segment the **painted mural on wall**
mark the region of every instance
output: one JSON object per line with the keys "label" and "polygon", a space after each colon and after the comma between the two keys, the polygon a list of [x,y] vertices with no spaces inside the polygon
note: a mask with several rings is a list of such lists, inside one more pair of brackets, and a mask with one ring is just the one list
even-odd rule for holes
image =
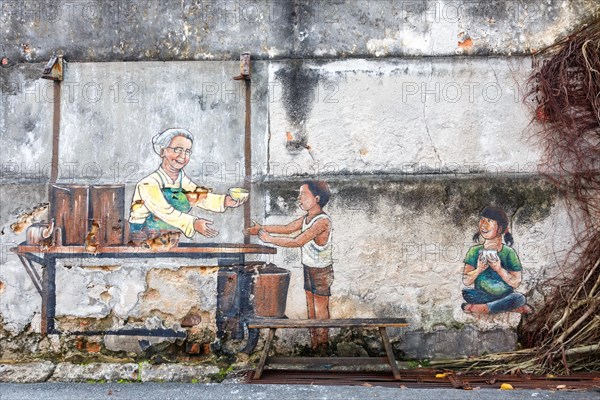
{"label": "painted mural on wall", "polygon": [[[247,229],[244,233],[258,236],[261,241],[285,247],[294,247],[301,248],[301,261],[303,268],[304,284],[307,306],[307,314],[309,319],[330,319],[329,300],[331,293],[331,288],[334,278],[332,250],[332,222],[330,216],[323,210],[332,195],[327,182],[310,180],[303,183],[299,189],[298,204],[301,210],[305,211],[306,215],[285,225],[264,225],[254,222],[253,226]],[[311,328],[311,344],[314,349],[322,349],[326,347],[328,342],[328,328]]]}
{"label": "painted mural on wall", "polygon": [[212,212],[223,212],[228,208],[238,207],[246,201],[248,196],[241,188],[235,188],[227,195],[211,193],[210,189],[197,185],[185,174],[184,169],[191,159],[194,136],[186,129],[175,128],[166,130],[153,137],[152,142],[153,148],[162,160],[158,169],[137,183],[132,201],[129,220],[131,245],[144,245],[154,248],[170,248],[178,243],[174,239],[181,233],[191,238],[196,232],[210,239],[218,235],[218,231],[212,227],[212,220],[197,217],[189,213],[193,206]]}
{"label": "painted mural on wall", "polygon": [[533,312],[532,307],[527,303],[524,295],[514,290],[520,286],[522,279],[522,265],[516,251],[511,247],[514,243],[512,235],[509,230],[509,220],[505,211],[497,207],[488,206],[482,210],[477,231],[473,238],[476,243],[483,239],[483,244],[478,244],[470,248],[465,257],[464,262],[463,283],[470,287],[462,289],[462,295],[465,301],[461,306],[464,312],[476,314],[495,314],[509,312],[528,314]]}
{"label": "painted mural on wall", "polygon": [[[144,248],[143,257],[152,258],[177,252],[177,256],[192,258],[203,245],[201,236],[212,239],[219,235],[209,219],[195,215],[194,206],[204,211],[221,213],[240,206],[248,200],[250,194],[241,188],[231,188],[228,194],[215,194],[209,189],[195,183],[183,172],[193,153],[194,136],[187,129],[175,128],[166,130],[152,137],[152,148],[161,160],[158,168],[137,183],[126,216],[123,185],[90,185],[52,184],[50,195],[50,223],[30,226],[26,244],[46,246],[41,249],[52,256],[42,262],[55,269],[53,258],[60,246],[79,246],[92,255],[104,254],[117,247],[125,258],[135,251]],[[477,232],[473,239],[478,243],[469,249],[464,259],[462,311],[472,315],[510,313],[528,314],[533,312],[524,295],[516,291],[521,285],[523,267],[517,253],[512,247],[514,241],[509,229],[509,218],[503,209],[490,206],[481,211]],[[308,319],[329,319],[331,289],[334,279],[332,248],[332,219],[325,210],[331,196],[330,186],[324,181],[306,180],[300,186],[296,203],[304,215],[284,225],[269,225],[255,222],[241,233],[255,236],[265,244],[300,249],[307,314]],[[216,339],[248,339],[242,352],[251,353],[258,342],[258,330],[247,329],[245,322],[252,317],[285,318],[287,296],[292,272],[287,264],[282,268],[263,262],[245,262],[242,251],[235,257],[220,256],[217,280]],[[311,348],[318,351],[328,351],[329,329],[310,328]],[[55,306],[48,307],[42,323],[46,323],[45,333],[54,333]],[[43,293],[41,282],[38,290],[48,304],[55,302],[56,292]],[[176,335],[185,333],[164,330],[160,332],[143,331],[155,335]],[[191,239],[192,243],[179,244],[181,234]],[[28,257],[32,249],[21,251],[23,256]],[[243,244],[229,244],[241,249]]]}

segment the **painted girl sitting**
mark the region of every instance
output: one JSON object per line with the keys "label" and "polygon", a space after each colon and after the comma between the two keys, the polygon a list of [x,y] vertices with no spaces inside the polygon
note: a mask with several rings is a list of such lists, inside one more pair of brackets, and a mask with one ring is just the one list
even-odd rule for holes
{"label": "painted girl sitting", "polygon": [[484,243],[473,246],[468,252],[464,260],[465,264],[463,278],[463,283],[468,286],[475,284],[473,288],[467,288],[462,290],[463,299],[467,302],[462,304],[462,309],[468,313],[495,314],[505,312],[512,312],[526,314],[533,312],[532,307],[527,304],[524,294],[513,291],[520,285],[522,278],[522,267],[517,254],[512,248],[513,240],[508,228],[508,217],[502,209],[495,207],[486,207],[481,214],[478,231],[473,238],[478,243],[480,236],[484,238]]}

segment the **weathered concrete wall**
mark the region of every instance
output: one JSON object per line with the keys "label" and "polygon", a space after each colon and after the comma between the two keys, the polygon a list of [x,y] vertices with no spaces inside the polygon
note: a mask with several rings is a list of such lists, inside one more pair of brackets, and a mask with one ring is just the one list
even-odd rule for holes
{"label": "weathered concrete wall", "polygon": [[[529,111],[521,98],[532,60],[524,54],[551,42],[597,10],[595,1],[519,3],[349,1],[345,2],[141,2],[125,1],[55,2],[47,8],[43,2],[2,1],[3,45],[10,64],[0,69],[1,101],[0,241],[0,327],[1,357],[12,358],[45,352],[71,354],[87,347],[69,337],[40,339],[41,298],[11,248],[24,240],[24,233],[15,233],[9,228],[18,215],[47,200],[52,138],[53,83],[39,78],[45,62],[54,49],[63,51],[68,61],[61,89],[59,182],[92,184],[124,183],[128,202],[136,182],[154,170],[160,161],[149,143],[154,134],[170,127],[188,128],[197,138],[187,173],[193,180],[222,192],[243,182],[244,97],[241,83],[230,79],[239,72],[238,53],[249,49],[254,56],[252,83],[253,179],[252,216],[261,223],[283,223],[300,216],[295,200],[304,177],[326,178],[334,193],[326,209],[334,221],[335,273],[331,302],[332,317],[409,316],[410,328],[391,332],[398,355],[415,358],[469,355],[514,349],[520,315],[474,316],[461,311],[462,267],[481,209],[492,202],[509,212],[516,250],[525,268],[519,289],[535,307],[543,301],[543,281],[552,276],[570,245],[572,228],[558,193],[536,175],[542,149],[530,138]],[[213,262],[176,259],[98,260],[72,259],[57,264],[57,327],[66,331],[151,326],[182,330],[182,321],[191,315],[196,322],[187,334],[201,342],[214,341],[218,273]],[[299,250],[281,249],[275,257],[255,257],[292,270],[285,315],[291,318],[304,317],[306,310]],[[215,221],[219,242],[241,242],[242,210],[237,209],[221,215],[199,213]],[[347,355],[381,350],[368,334],[353,348],[355,337],[337,329],[332,337],[338,352]],[[105,337],[100,350],[109,354],[144,352],[136,339]],[[284,353],[301,350],[309,342],[307,332],[278,333],[277,350]]]}
{"label": "weathered concrete wall", "polygon": [[299,58],[394,57],[403,56],[452,56],[458,54],[525,54],[549,44],[559,35],[569,31],[581,20],[598,11],[598,3],[592,0],[559,1],[494,1],[449,0],[441,1],[370,0],[303,1],[299,0],[224,0],[172,0],[159,2],[148,0],[106,0],[72,1],[2,0],[0,15],[4,33],[2,43],[9,58],[14,61],[47,61],[54,51],[62,51],[73,61],[210,60],[237,59],[240,52],[250,50],[257,59]]}
{"label": "weathered concrete wall", "polygon": [[[521,316],[509,313],[495,316],[476,316],[465,314],[461,309],[462,270],[465,254],[473,244],[472,237],[477,230],[478,212],[488,204],[498,204],[513,215],[511,228],[515,241],[515,247],[524,266],[523,283],[517,290],[527,295],[528,302],[540,304],[544,290],[543,282],[557,272],[555,256],[561,258],[569,245],[570,235],[547,234],[555,229],[570,231],[568,218],[554,188],[535,179],[492,176],[455,178],[407,177],[363,180],[330,179],[334,194],[328,209],[333,221],[335,281],[332,287],[331,312],[334,317],[347,318],[358,315],[365,317],[383,317],[391,315],[408,315],[413,327],[406,332],[395,332],[401,339],[400,351],[413,357],[468,355],[511,348],[517,339],[512,329],[519,323]],[[265,195],[267,223],[282,223],[303,214],[294,203],[301,181],[295,187],[287,182],[268,185]],[[305,313],[303,281],[299,250],[288,249],[280,252],[275,262],[279,265],[292,267],[292,282],[288,300],[289,318],[300,318]],[[456,340],[455,335],[478,336],[470,340]]]}
{"label": "weathered concrete wall", "polygon": [[[335,271],[331,308],[333,317],[410,315],[411,329],[394,333],[400,352],[411,357],[466,355],[511,348],[517,339],[513,330],[521,316],[472,317],[460,311],[462,261],[470,245],[480,209],[491,203],[503,206],[513,217],[511,226],[525,270],[521,291],[537,302],[540,281],[550,274],[568,243],[568,236],[546,235],[552,229],[568,230],[568,222],[555,190],[534,177],[540,149],[527,141],[528,111],[518,96],[528,70],[527,59],[439,60],[426,61],[254,62],[254,155],[257,191],[253,198],[253,217],[264,223],[283,223],[299,215],[295,200],[303,176],[327,177],[335,193],[328,209],[334,221]],[[59,181],[81,183],[126,183],[128,200],[134,184],[156,167],[159,158],[150,150],[150,136],[170,126],[187,126],[199,139],[187,173],[195,180],[221,190],[241,183],[243,98],[231,78],[238,66],[235,62],[213,63],[137,63],[69,64],[63,85]],[[176,329],[190,312],[201,317],[200,329],[215,330],[216,269],[184,260],[99,260],[94,262],[75,259],[59,263],[57,271],[57,323],[61,330],[112,329],[152,324]],[[11,205],[3,223],[5,247],[21,242],[24,236],[11,234],[8,226],[19,212],[46,199],[47,185],[24,182],[47,180],[47,168],[28,163],[28,154],[49,154],[44,140],[22,143],[4,156],[3,199],[18,198],[24,190],[29,195]],[[6,285],[1,306],[6,329],[14,335],[25,330],[39,331],[40,303],[33,286],[14,255],[5,252],[1,279]],[[271,261],[293,271],[286,315],[297,318],[305,316],[305,302],[298,249],[282,249]],[[17,111],[31,107],[50,108],[52,102],[21,91],[6,96],[6,121],[18,120]],[[219,242],[241,241],[241,213],[237,210],[224,215],[207,214],[220,230]],[[311,147],[313,153],[286,140],[288,130]],[[40,127],[48,127],[50,116],[31,116]],[[305,343],[306,335],[298,332],[285,343]],[[454,335],[471,336],[478,334],[478,340],[453,340]],[[135,93],[117,92],[128,85],[136,88]],[[8,81],[21,79],[22,67]]]}
{"label": "weathered concrete wall", "polygon": [[[46,150],[52,146],[52,82],[39,80],[40,72],[44,65],[39,64],[20,64],[10,69],[0,69],[1,98],[0,129],[2,136],[2,159],[3,167],[1,179],[8,179],[12,177],[15,181],[24,179],[41,180],[40,174],[33,169],[30,177],[26,177],[22,165],[32,166],[39,165],[41,169],[48,166],[51,160],[51,153]],[[17,164],[6,164],[12,160]],[[48,168],[45,175],[49,176]]]}
{"label": "weathered concrete wall", "polygon": [[[275,82],[275,101],[270,108],[271,149],[269,163],[275,174],[286,164],[297,164],[301,171],[317,170],[330,173],[435,173],[446,172],[535,173],[540,150],[532,143],[528,143],[526,131],[529,123],[529,110],[522,105],[524,83],[530,67],[530,60],[525,58],[501,59],[497,58],[473,59],[459,57],[450,59],[377,61],[355,60],[320,63],[272,63],[269,82]],[[285,141],[287,130],[297,134],[313,149],[312,154],[301,148],[297,151]]]}

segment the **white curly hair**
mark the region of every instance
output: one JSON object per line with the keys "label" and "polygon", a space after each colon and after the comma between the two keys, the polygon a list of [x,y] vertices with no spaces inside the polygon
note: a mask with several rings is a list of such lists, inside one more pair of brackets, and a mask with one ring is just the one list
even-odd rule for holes
{"label": "white curly hair", "polygon": [[193,136],[188,130],[181,128],[172,128],[164,131],[155,135],[152,139],[153,148],[156,153],[160,156],[163,149],[169,147],[170,143],[173,138],[178,136],[182,136],[190,140],[193,144],[194,140]]}

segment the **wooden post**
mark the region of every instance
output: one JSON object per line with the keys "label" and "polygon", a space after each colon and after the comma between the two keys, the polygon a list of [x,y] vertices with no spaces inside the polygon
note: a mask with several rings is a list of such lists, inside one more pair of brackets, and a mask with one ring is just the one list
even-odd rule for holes
{"label": "wooden post", "polygon": [[260,379],[267,359],[271,343],[273,339],[275,334],[276,328],[270,328],[263,352],[255,373],[254,375],[254,379]]}
{"label": "wooden post", "polygon": [[[251,80],[246,78],[245,83],[246,122],[245,120],[245,174],[244,187],[250,195],[252,184],[251,180],[252,178],[252,174],[251,165],[252,161],[251,138]],[[249,228],[251,225],[251,195],[244,205],[244,228]],[[250,236],[245,234],[244,241],[245,245],[250,243]]]}
{"label": "wooden post", "polygon": [[[251,225],[251,210],[250,203],[252,198],[251,195],[252,164],[251,133],[251,65],[250,63],[251,57],[250,53],[243,53],[240,57],[240,74],[232,79],[237,80],[243,80],[245,84],[245,119],[244,162],[244,188],[249,192],[249,199],[244,205],[244,228],[249,228]],[[250,244],[250,235],[244,235],[244,244]]]}
{"label": "wooden post", "polygon": [[396,380],[400,380],[401,378],[393,352],[392,346],[391,346],[387,332],[386,327],[379,327],[380,332],[382,339],[386,352],[390,366],[392,370],[393,375]]}

